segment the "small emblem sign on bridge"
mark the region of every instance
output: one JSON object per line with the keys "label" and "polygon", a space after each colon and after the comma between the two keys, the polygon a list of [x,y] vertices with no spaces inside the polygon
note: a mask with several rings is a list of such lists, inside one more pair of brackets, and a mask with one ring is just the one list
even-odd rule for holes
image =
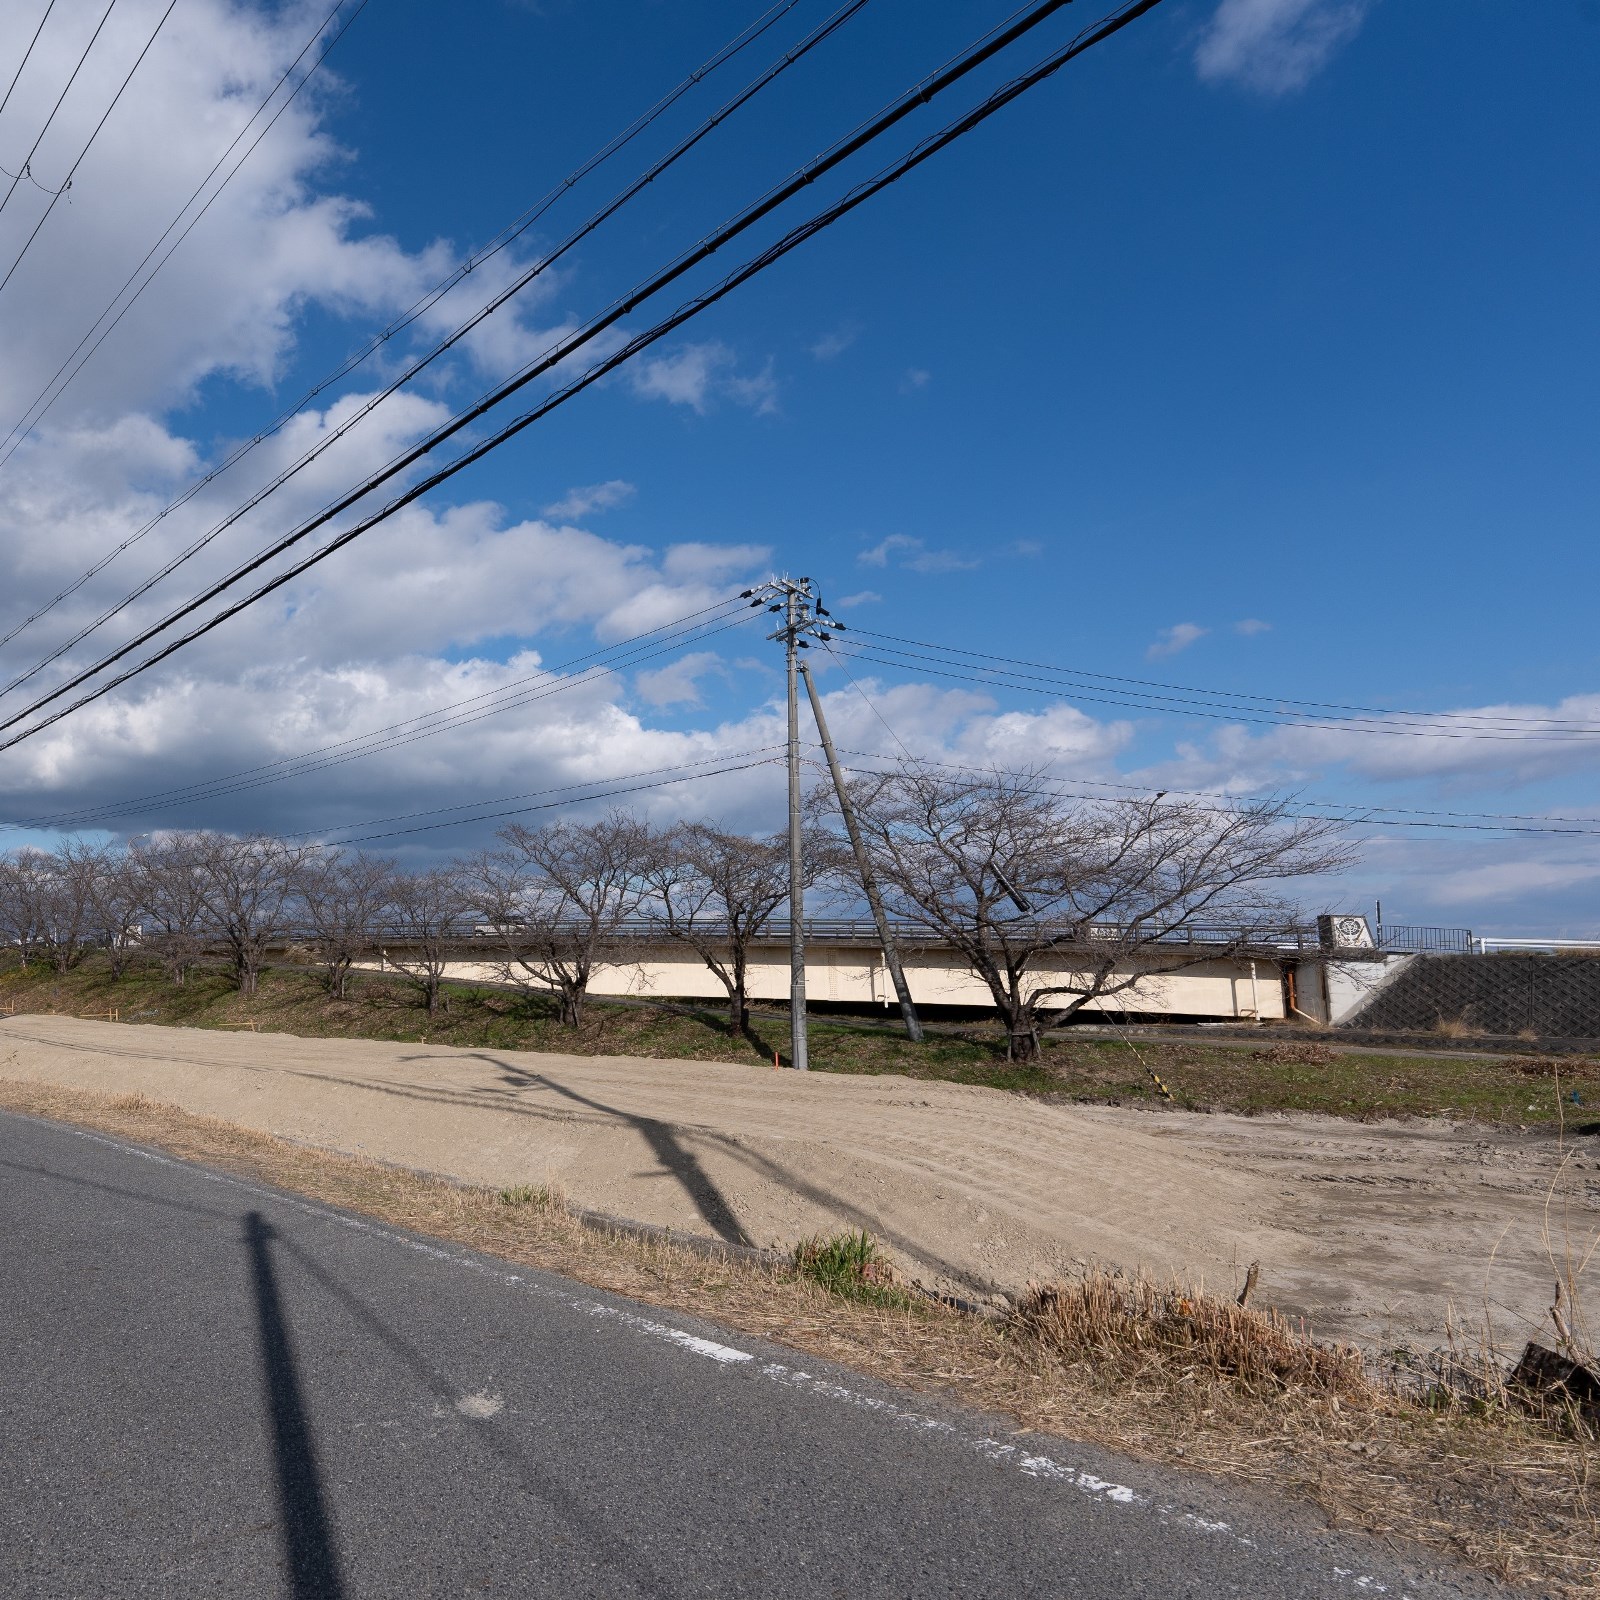
{"label": "small emblem sign on bridge", "polygon": [[1322,947],[1329,950],[1371,950],[1376,947],[1366,916],[1359,914],[1324,914],[1317,918],[1319,941]]}

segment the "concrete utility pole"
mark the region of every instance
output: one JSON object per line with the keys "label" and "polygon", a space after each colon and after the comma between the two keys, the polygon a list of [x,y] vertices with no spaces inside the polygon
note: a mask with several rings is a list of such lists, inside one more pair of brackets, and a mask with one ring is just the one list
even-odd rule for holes
{"label": "concrete utility pole", "polygon": [[784,633],[786,646],[788,806],[789,822],[791,1013],[791,1064],[797,1071],[809,1070],[804,943],[804,880],[797,684],[798,631],[802,612],[801,592],[791,587],[785,597],[786,612]]}
{"label": "concrete utility pole", "polygon": [[788,761],[791,1056],[792,1067],[808,1071],[804,930],[804,871],[800,777],[798,686],[798,650],[810,646],[800,638],[803,633],[820,633],[813,607],[813,596],[808,578],[793,580],[783,576],[742,593],[755,606],[765,605],[769,611],[782,614],[783,621],[769,639],[783,641],[786,649],[786,674],[788,729]]}
{"label": "concrete utility pole", "polygon": [[790,878],[791,1064],[799,1070],[808,1070],[804,929],[804,887],[798,694],[797,680],[802,672],[859,869],[865,895],[871,908],[910,1039],[921,1043],[923,1036],[870,864],[845,787],[818,696],[809,673],[800,662],[799,651],[809,648],[808,634],[825,643],[831,636],[829,629],[844,631],[819,603],[808,578],[790,579],[786,575],[744,591],[741,597],[784,618],[770,639],[785,644],[788,729],[788,789]]}
{"label": "concrete utility pole", "polygon": [[861,884],[873,916],[909,1039],[917,1044],[923,1042],[924,1033],[912,999],[875,877],[846,789],[819,695],[806,665],[801,662],[800,667],[858,868]]}

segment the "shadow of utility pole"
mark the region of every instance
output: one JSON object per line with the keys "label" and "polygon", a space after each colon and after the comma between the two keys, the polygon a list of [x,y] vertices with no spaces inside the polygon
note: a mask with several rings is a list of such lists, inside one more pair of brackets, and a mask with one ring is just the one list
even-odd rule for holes
{"label": "shadow of utility pole", "polygon": [[754,1244],[728,1202],[694,1154],[683,1145],[673,1128],[658,1120],[629,1113],[589,1097],[534,1072],[521,1069],[483,1052],[470,1052],[500,1069],[505,1081],[519,1087],[539,1086],[635,1128],[645,1139],[662,1168],[679,1183],[707,1226],[723,1241],[743,1248]]}
{"label": "shadow of utility pole", "polygon": [[264,1394],[271,1425],[283,1544],[293,1600],[342,1600],[344,1590],[293,1350],[269,1248],[275,1233],[259,1212],[251,1211],[244,1220],[257,1313]]}

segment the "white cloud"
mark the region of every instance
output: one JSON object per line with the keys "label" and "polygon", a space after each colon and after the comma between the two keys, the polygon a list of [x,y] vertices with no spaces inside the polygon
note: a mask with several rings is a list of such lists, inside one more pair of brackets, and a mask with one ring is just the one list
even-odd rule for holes
{"label": "white cloud", "polygon": [[1222,0],[1200,36],[1194,56],[1199,76],[1207,82],[1234,81],[1267,95],[1282,95],[1301,89],[1359,30],[1368,8],[1368,0]]}
{"label": "white cloud", "polygon": [[851,609],[864,605],[882,602],[882,595],[873,590],[865,590],[842,597],[833,603],[835,609]]}
{"label": "white cloud", "polygon": [[635,689],[640,698],[653,707],[662,708],[678,705],[697,706],[704,704],[698,681],[703,677],[722,668],[721,657],[714,652],[690,652],[665,667],[639,672],[635,678]]}
{"label": "white cloud", "polygon": [[1011,552],[1019,557],[1028,558],[1036,557],[1044,553],[1045,546],[1041,540],[1028,538],[1015,540],[1010,545]]}
{"label": "white cloud", "polygon": [[[768,557],[764,546],[688,539],[660,552],[536,519],[515,521],[489,501],[419,503],[152,671],[9,752],[0,764],[0,807],[22,817],[167,790],[382,727],[538,671],[531,649],[499,662],[506,641],[556,635],[556,662],[713,604]],[[325,97],[339,89],[330,65],[302,94],[34,437],[0,473],[0,582],[8,625],[51,598],[163,508],[167,498],[232,446],[206,435],[207,411],[180,411],[202,384],[228,395],[231,416],[272,414],[272,399],[236,390],[272,381],[295,355],[306,312],[354,320],[363,334],[412,304],[446,272],[453,253],[440,243],[412,252],[371,229],[362,204],[322,189],[348,171],[319,124]],[[171,216],[300,47],[315,20],[306,7],[185,0],[130,87],[127,98],[10,285],[0,326],[0,432],[19,416],[150,241],[153,220]],[[1,651],[0,684],[35,663],[311,448],[328,451],[217,541],[28,686],[43,689],[159,615],[409,445],[453,410],[452,391],[477,370],[512,365],[548,344],[552,331],[525,319],[544,302],[520,297],[459,355],[350,425],[382,373],[356,375],[365,392],[331,393],[191,499]],[[474,725],[332,768],[311,780],[242,791],[193,808],[133,807],[138,826],[200,824],[288,830],[661,765],[722,749],[716,733],[657,733],[623,708],[626,683],[600,675]],[[42,125],[45,89],[64,81],[87,35],[73,22],[47,30],[3,126]],[[40,172],[79,147],[116,84],[102,81],[98,48],[35,165]],[[474,272],[416,331],[425,338],[454,323],[517,269],[508,254]],[[130,59],[159,16],[159,0],[122,0],[107,26],[105,61]],[[741,375],[730,357],[716,359],[713,392],[759,410],[777,387],[769,371]],[[0,261],[19,249],[45,201],[19,191],[0,218]],[[626,499],[632,486],[616,479],[572,491],[549,514],[589,515]],[[699,782],[644,804],[709,804]]]}
{"label": "white cloud", "polygon": [[598,484],[571,488],[561,499],[543,508],[543,515],[558,521],[580,520],[627,503],[635,497],[637,490],[635,485],[622,479],[614,479]]}
{"label": "white cloud", "polygon": [[911,394],[928,386],[932,379],[932,373],[926,369],[913,367],[906,370],[902,377],[899,388],[902,394]]}
{"label": "white cloud", "polygon": [[809,352],[817,361],[826,363],[835,360],[855,343],[859,335],[859,326],[846,324],[821,336],[809,346]]}
{"label": "white cloud", "polygon": [[1208,633],[1209,629],[1191,622],[1182,622],[1163,631],[1156,641],[1146,649],[1146,658],[1154,660],[1172,656],[1186,649]]}
{"label": "white cloud", "polygon": [[861,564],[883,568],[888,567],[892,558],[895,566],[923,574],[935,574],[974,569],[980,565],[978,560],[962,556],[950,550],[929,550],[921,539],[901,534],[891,534],[875,545],[858,553],[857,559]]}
{"label": "white cloud", "polygon": [[1241,636],[1252,637],[1271,630],[1273,624],[1256,618],[1248,618],[1236,622],[1233,626],[1233,631]]}
{"label": "white cloud", "polygon": [[687,406],[698,414],[705,414],[720,397],[764,415],[777,411],[777,383],[770,360],[759,373],[744,376],[736,371],[737,355],[727,344],[716,340],[684,344],[658,357],[632,361],[627,369],[628,380],[635,394],[642,398],[663,400],[671,404]]}

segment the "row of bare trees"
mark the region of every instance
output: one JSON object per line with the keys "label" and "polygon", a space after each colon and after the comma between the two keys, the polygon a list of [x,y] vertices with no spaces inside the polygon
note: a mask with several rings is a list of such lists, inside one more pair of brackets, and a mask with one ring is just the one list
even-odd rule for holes
{"label": "row of bare trees", "polygon": [[[242,992],[253,992],[270,951],[294,940],[312,951],[332,994],[343,998],[353,967],[379,956],[411,977],[430,1013],[447,1003],[446,973],[468,937],[508,983],[555,997],[564,1023],[580,1027],[595,972],[628,961],[630,935],[642,919],[694,952],[725,989],[730,1030],[747,1032],[753,948],[788,902],[788,857],[783,837],[755,838],[700,821],[663,829],[620,811],[597,821],[503,829],[496,849],[411,872],[384,858],[267,837],[198,832],[163,834],[133,848],[72,843],[0,857],[0,934],[23,956],[67,971],[91,949],[105,950],[117,976],[139,949],[157,957],[177,984],[202,960],[222,956]],[[952,775],[911,764],[855,779],[850,794],[890,918],[953,953],[986,987],[1015,1057],[1035,1054],[1041,1028],[1126,995],[1149,976],[1259,945],[1298,919],[1281,894],[1286,880],[1338,870],[1350,857],[1336,823],[1296,816],[1281,802],[1235,806],[1200,800],[1089,802],[1064,797],[1043,777],[1000,773]],[[837,797],[821,790],[813,795],[805,854],[809,888],[821,884],[842,907],[859,899],[855,860],[837,833]]]}

